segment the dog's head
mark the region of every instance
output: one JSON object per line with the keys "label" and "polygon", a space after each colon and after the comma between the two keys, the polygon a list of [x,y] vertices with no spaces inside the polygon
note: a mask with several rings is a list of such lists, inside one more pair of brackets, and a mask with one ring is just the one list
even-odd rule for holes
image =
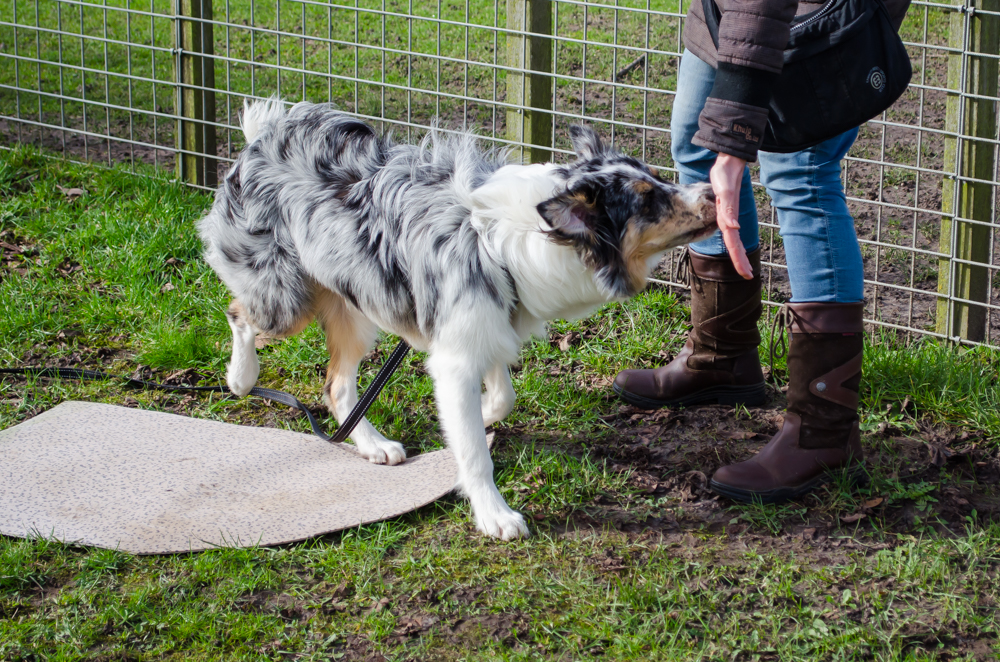
{"label": "dog's head", "polygon": [[570,131],[578,161],[562,169],[567,185],[558,195],[537,205],[537,210],[549,226],[548,234],[553,241],[575,248],[588,267],[593,268],[596,284],[611,298],[629,297],[644,288],[652,263],[667,249],[709,237],[716,228],[715,200],[711,187],[706,184],[683,186],[663,181],[655,170],[637,160],[605,146],[593,129],[574,125]]}

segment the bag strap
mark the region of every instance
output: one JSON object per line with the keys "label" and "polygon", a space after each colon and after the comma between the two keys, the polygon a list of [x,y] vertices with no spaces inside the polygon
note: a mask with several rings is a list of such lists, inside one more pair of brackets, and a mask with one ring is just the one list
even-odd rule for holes
{"label": "bag strap", "polygon": [[703,10],[706,26],[717,51],[719,47],[719,30],[721,19],[721,11],[714,0],[702,0]]}
{"label": "bag strap", "polygon": [[[291,394],[279,390],[261,387],[253,387],[248,394],[279,402],[297,408],[306,415],[314,434],[325,441],[336,443],[345,441],[381,392],[408,352],[410,347],[406,342],[401,340],[353,409],[331,437],[326,435],[316,418],[306,406]],[[125,386],[134,388],[181,392],[232,393],[228,386],[185,386],[164,384],[92,370],[72,368],[27,367],[14,369],[0,369],[0,375],[36,376],[46,378],[62,378],[84,380],[121,380]]]}

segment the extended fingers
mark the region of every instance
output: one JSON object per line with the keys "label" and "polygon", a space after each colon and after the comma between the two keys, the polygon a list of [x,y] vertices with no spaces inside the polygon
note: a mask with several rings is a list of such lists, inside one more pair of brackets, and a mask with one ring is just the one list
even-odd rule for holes
{"label": "extended fingers", "polygon": [[751,280],[753,277],[753,272],[740,236],[738,230],[734,229],[722,229],[723,239],[732,262],[736,270],[744,279]]}

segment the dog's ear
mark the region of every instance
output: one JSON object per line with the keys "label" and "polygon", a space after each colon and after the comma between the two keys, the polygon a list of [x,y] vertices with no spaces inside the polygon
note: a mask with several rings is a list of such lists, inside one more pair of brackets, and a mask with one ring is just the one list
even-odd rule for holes
{"label": "dog's ear", "polygon": [[597,213],[596,205],[591,198],[589,200],[585,190],[578,189],[567,191],[537,205],[538,212],[552,229],[552,233],[558,238],[569,240],[589,239],[593,234]]}
{"label": "dog's ear", "polygon": [[572,125],[570,128],[570,136],[577,155],[580,160],[587,160],[595,158],[605,153],[606,149],[597,133],[589,127],[581,125]]}

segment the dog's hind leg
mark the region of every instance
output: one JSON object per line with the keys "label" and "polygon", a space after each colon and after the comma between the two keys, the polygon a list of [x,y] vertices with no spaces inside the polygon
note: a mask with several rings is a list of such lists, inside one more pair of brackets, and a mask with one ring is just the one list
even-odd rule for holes
{"label": "dog's hind leg", "polygon": [[233,299],[226,314],[233,336],[232,357],[227,370],[227,382],[231,391],[236,395],[241,397],[246,395],[255,385],[259,375],[259,366],[255,346],[256,330],[247,316],[243,306],[238,300]]}
{"label": "dog's hind leg", "polygon": [[[361,360],[373,345],[377,335],[378,327],[354,309],[348,306],[342,297],[327,291],[317,297],[317,316],[322,324],[330,357],[324,389],[324,398],[329,409],[342,424],[358,401],[357,390],[358,366]],[[362,418],[350,436],[361,455],[373,463],[394,465],[403,462],[406,456],[405,449],[400,443],[386,439],[366,418]]]}
{"label": "dog's hind leg", "polygon": [[501,362],[493,366],[484,376],[485,391],[482,395],[481,402],[482,416],[486,427],[490,426],[506,417],[511,411],[517,398],[511,380],[509,369],[506,363]]}
{"label": "dog's hind leg", "polygon": [[486,439],[480,391],[483,375],[475,366],[476,358],[457,352],[435,349],[428,358],[427,367],[434,380],[439,416],[449,447],[455,455],[458,467],[458,486],[470,500],[478,529],[489,535],[506,540],[530,534],[522,516],[508,506],[496,487],[493,477],[493,465]]}

